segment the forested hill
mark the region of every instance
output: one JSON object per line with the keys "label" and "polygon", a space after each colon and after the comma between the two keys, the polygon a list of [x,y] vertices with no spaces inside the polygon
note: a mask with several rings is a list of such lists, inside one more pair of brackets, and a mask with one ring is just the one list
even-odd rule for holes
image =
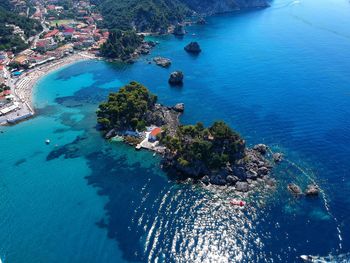
{"label": "forested hill", "polygon": [[154,32],[166,30],[169,25],[183,20],[186,16],[190,14],[190,9],[188,8],[178,0],[92,0],[92,2],[99,6],[104,17],[105,24],[106,28],[126,30],[134,28],[140,31],[154,31]]}
{"label": "forested hill", "polygon": [[177,22],[181,22],[184,18],[194,13],[205,14],[211,14],[227,12],[247,8],[264,7],[268,6],[268,0],[92,0],[93,3],[99,6],[104,17],[105,24],[106,28],[126,30],[134,28],[139,31],[144,31],[161,32],[167,29],[168,26]]}
{"label": "forested hill", "polygon": [[[27,47],[27,45],[24,40],[42,30],[42,28],[39,22],[17,14],[11,10],[11,4],[6,0],[1,0],[0,3],[0,50],[7,50],[11,49],[15,52],[19,52]],[[14,28],[13,30],[13,25],[19,27],[24,33],[23,35],[17,34],[18,35],[13,34]]]}

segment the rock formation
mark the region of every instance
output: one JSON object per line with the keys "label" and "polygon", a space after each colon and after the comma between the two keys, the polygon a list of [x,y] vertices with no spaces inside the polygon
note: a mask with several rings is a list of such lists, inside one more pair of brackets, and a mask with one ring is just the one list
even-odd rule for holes
{"label": "rock formation", "polygon": [[158,65],[165,68],[170,66],[171,64],[171,60],[166,58],[160,57],[157,57],[153,58],[153,61]]}
{"label": "rock formation", "polygon": [[169,83],[172,85],[181,85],[183,84],[183,80],[184,76],[182,72],[180,71],[176,71],[172,73],[171,74],[169,78]]}
{"label": "rock formation", "polygon": [[184,49],[188,52],[191,53],[197,54],[201,52],[201,49],[198,43],[199,42],[193,42],[189,43],[188,45],[186,45]]}
{"label": "rock formation", "polygon": [[297,185],[293,183],[289,183],[287,187],[290,192],[295,195],[301,195],[302,193],[302,192],[301,188]]}
{"label": "rock formation", "polygon": [[184,112],[185,107],[184,103],[180,103],[176,104],[173,108],[175,111],[180,112]]}
{"label": "rock formation", "polygon": [[319,187],[317,185],[311,184],[309,185],[308,185],[306,190],[305,193],[306,196],[318,196],[319,194]]}

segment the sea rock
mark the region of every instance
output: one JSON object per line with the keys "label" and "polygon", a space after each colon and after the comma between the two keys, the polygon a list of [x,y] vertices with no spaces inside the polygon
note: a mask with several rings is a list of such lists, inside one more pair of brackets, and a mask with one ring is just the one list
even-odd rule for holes
{"label": "sea rock", "polygon": [[173,108],[175,111],[180,112],[184,112],[185,107],[184,103],[177,103]]}
{"label": "sea rock", "polygon": [[173,34],[177,36],[184,36],[186,34],[185,27],[183,24],[177,24],[174,29]]}
{"label": "sea rock", "polygon": [[226,185],[226,179],[224,175],[220,173],[218,174],[213,174],[210,178],[210,183],[216,185],[222,185],[220,186]]}
{"label": "sea rock", "polygon": [[260,176],[264,176],[269,174],[269,169],[267,167],[263,166],[264,167],[260,167],[258,170],[258,175]]}
{"label": "sea rock", "polygon": [[184,48],[187,52],[197,54],[201,52],[201,49],[198,43],[199,42],[192,42],[190,43]]}
{"label": "sea rock", "polygon": [[257,144],[259,145],[255,145],[253,148],[254,150],[262,154],[263,155],[265,155],[267,152],[268,147],[264,144]]}
{"label": "sea rock", "polygon": [[229,185],[235,185],[239,180],[239,178],[235,176],[231,175],[228,175],[226,178],[226,183]]}
{"label": "sea rock", "polygon": [[247,182],[237,182],[235,186],[236,190],[242,192],[248,192],[249,190],[249,186]]}
{"label": "sea rock", "polygon": [[319,187],[317,185],[311,184],[312,185],[308,185],[307,188],[305,192],[306,196],[318,196],[319,194]]}
{"label": "sea rock", "polygon": [[210,183],[210,177],[207,175],[206,175],[202,177],[201,182],[207,185]]}
{"label": "sea rock", "polygon": [[272,156],[275,163],[280,163],[283,159],[283,154],[279,153],[274,153],[273,156]]}
{"label": "sea rock", "polygon": [[302,193],[302,192],[301,188],[297,185],[293,183],[289,183],[287,187],[290,192],[296,195],[301,195]]}
{"label": "sea rock", "polygon": [[183,80],[184,76],[182,72],[180,71],[176,71],[172,73],[171,74],[169,79],[169,83],[172,85],[179,85],[183,84]]}
{"label": "sea rock", "polygon": [[258,176],[258,173],[254,170],[248,170],[246,174],[247,174],[247,178],[252,180],[256,180]]}
{"label": "sea rock", "polygon": [[171,60],[167,58],[161,57],[156,57],[154,58],[153,59],[153,60],[156,64],[157,65],[165,68],[170,66],[171,64]]}

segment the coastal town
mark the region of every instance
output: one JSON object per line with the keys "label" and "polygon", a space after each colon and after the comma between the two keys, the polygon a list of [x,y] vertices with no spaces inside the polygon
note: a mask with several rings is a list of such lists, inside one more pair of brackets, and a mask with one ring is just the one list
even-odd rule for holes
{"label": "coastal town", "polygon": [[[71,1],[69,6],[67,1],[53,0],[37,0],[29,1],[13,0],[11,2],[20,16],[28,17],[39,22],[42,28],[42,31],[26,39],[24,32],[20,27],[13,25],[5,25],[12,28],[12,32],[26,42],[27,48],[19,52],[14,52],[14,50],[4,50],[0,51],[0,125],[12,124],[28,118],[34,115],[34,109],[32,103],[32,89],[38,79],[48,72],[76,61],[95,58],[98,53],[101,46],[107,41],[109,34],[108,30],[100,29],[99,26],[103,20],[101,15],[95,6],[91,4],[89,0]],[[30,6],[33,11],[31,15],[29,13]]]}

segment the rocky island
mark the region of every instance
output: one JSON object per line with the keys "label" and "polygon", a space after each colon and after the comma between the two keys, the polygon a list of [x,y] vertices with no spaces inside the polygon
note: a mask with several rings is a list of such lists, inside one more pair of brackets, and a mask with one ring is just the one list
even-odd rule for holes
{"label": "rocky island", "polygon": [[168,107],[157,103],[157,96],[153,94],[144,86],[136,82],[132,82],[123,87],[117,92],[110,94],[107,101],[100,104],[97,112],[98,124],[107,139],[115,137],[120,138],[138,149],[144,148],[159,152],[162,156],[161,166],[164,170],[180,179],[190,178],[206,184],[234,186],[238,191],[245,192],[251,190],[256,184],[263,183],[274,186],[274,180],[269,177],[272,165],[268,159],[267,146],[260,144],[251,149],[247,148],[245,142],[241,136],[222,121],[216,121],[210,127],[206,127],[200,122],[194,125],[181,125],[179,118],[184,109],[184,104],[180,103],[172,107]]}
{"label": "rocky island", "polygon": [[197,43],[199,42],[192,42],[190,43],[184,47],[184,50],[188,52],[189,53],[198,54],[202,51],[199,44]]}

